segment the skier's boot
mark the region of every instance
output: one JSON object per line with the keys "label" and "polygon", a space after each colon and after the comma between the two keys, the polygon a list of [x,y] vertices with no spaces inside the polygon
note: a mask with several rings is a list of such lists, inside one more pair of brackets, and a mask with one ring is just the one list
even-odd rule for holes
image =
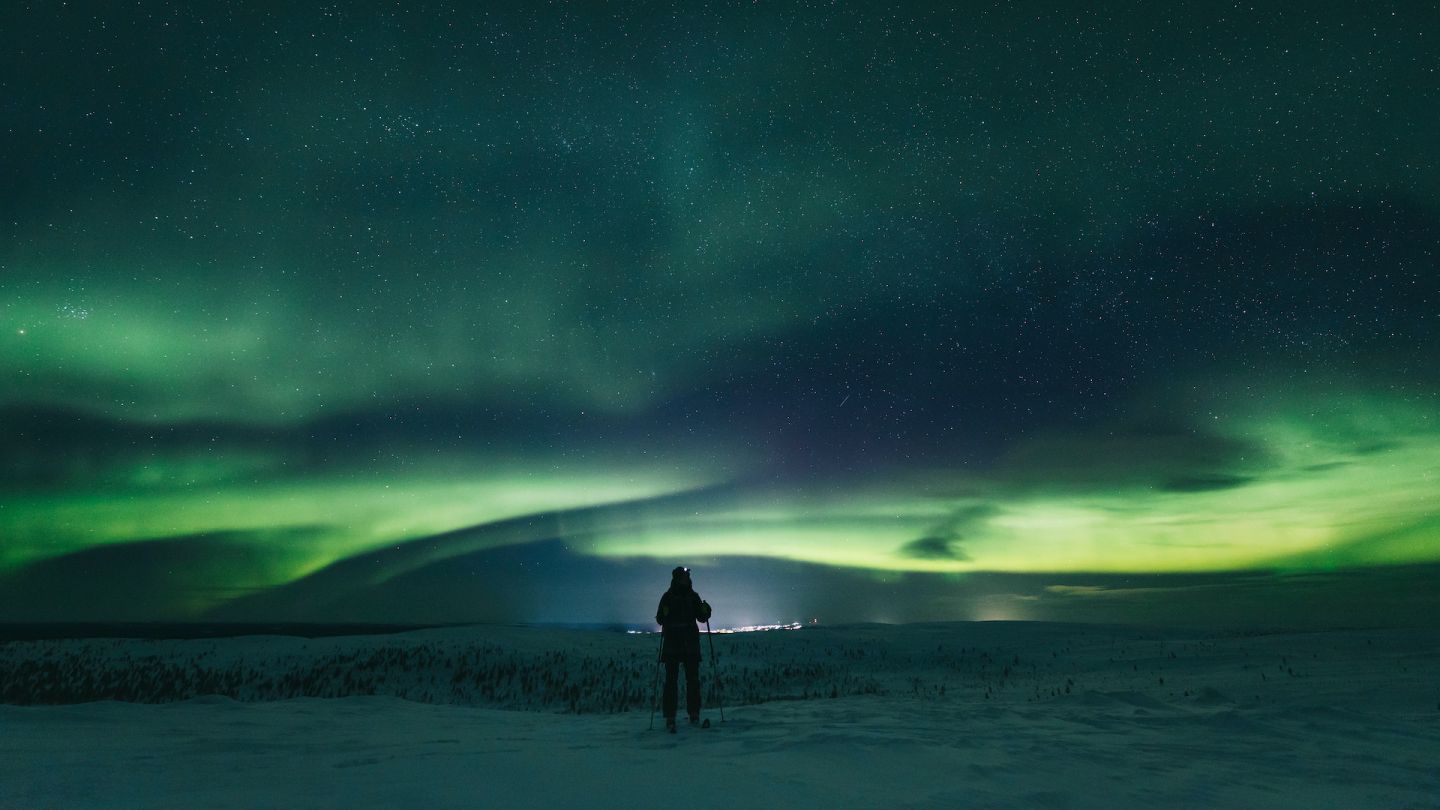
{"label": "skier's boot", "polygon": [[673,734],[677,732],[676,720],[672,717],[670,718],[666,718],[666,727],[668,732]]}

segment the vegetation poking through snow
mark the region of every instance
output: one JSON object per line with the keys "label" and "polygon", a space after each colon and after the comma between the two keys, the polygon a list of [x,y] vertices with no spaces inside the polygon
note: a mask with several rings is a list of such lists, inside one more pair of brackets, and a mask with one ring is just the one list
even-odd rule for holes
{"label": "vegetation poking through snow", "polygon": [[[474,627],[377,636],[300,639],[276,636],[166,641],[122,639],[11,642],[0,646],[0,702],[29,705],[113,700],[161,704],[210,695],[246,701],[384,695],[418,702],[590,714],[649,710],[656,686],[655,636],[582,631]],[[922,700],[1033,703],[1061,700],[1125,700],[1142,707],[1154,701],[1212,706],[1276,699],[1309,678],[1308,689],[1325,689],[1324,656],[1349,655],[1371,645],[1363,633],[1287,636],[1285,653],[1276,655],[1276,637],[1191,634],[1163,636],[1136,630],[1038,626],[948,624],[887,628],[828,628],[717,636],[718,669],[706,654],[701,671],[707,707],[884,695]],[[1211,683],[1237,683],[1254,684],[1247,694],[1220,693]],[[1347,650],[1317,648],[1321,637]]]}

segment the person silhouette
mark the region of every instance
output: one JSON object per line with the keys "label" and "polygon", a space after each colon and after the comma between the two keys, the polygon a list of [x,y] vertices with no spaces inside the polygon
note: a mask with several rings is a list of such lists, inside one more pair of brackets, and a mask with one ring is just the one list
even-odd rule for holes
{"label": "person silhouette", "polygon": [[701,703],[699,672],[701,656],[700,634],[697,622],[708,622],[712,613],[711,606],[694,591],[689,569],[683,566],[673,569],[670,587],[661,597],[656,614],[656,623],[662,627],[661,658],[665,665],[665,679],[663,695],[663,712],[668,732],[675,733],[678,696],[678,671],[683,663],[685,671],[687,712],[691,725],[699,724]]}

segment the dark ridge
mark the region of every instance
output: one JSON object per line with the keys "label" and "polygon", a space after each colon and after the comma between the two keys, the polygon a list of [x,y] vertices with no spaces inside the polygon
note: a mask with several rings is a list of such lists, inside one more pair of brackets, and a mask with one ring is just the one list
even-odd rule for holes
{"label": "dark ridge", "polygon": [[434,627],[439,625],[418,624],[286,623],[188,623],[136,622],[128,623],[42,622],[38,623],[0,623],[0,642],[100,638],[133,638],[155,640],[224,638],[258,635],[271,635],[312,638],[358,635],[384,635]]}
{"label": "dark ridge", "polygon": [[593,631],[613,633],[652,632],[657,631],[657,626],[653,623],[590,622],[580,622],[544,622],[522,623],[516,626],[540,629]]}

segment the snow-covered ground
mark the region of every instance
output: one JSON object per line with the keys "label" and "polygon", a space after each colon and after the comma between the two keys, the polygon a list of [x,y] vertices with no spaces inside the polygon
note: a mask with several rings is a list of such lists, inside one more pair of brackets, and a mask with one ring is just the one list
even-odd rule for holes
{"label": "snow-covered ground", "polygon": [[58,705],[0,705],[0,807],[662,807],[682,803],[708,807],[1440,807],[1440,633],[1390,630],[1246,635],[1022,623],[832,627],[715,637],[724,690],[724,722],[710,693],[711,730],[683,727],[677,736],[648,728],[656,638],[648,635],[494,627],[437,629],[398,635],[317,639],[269,637],[182,641],[107,640],[11,643],[0,647],[0,690],[9,704],[116,696],[159,704],[106,700]]}

